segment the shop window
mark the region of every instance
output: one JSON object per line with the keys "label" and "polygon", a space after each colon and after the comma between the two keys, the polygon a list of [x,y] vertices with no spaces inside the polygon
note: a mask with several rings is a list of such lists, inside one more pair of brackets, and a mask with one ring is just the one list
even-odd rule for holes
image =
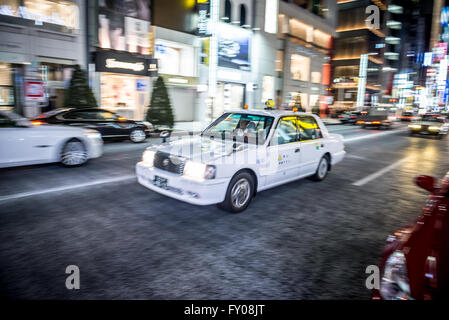
{"label": "shop window", "polygon": [[290,69],[292,77],[293,80],[308,81],[309,81],[310,65],[310,58],[297,54],[292,54],[291,57],[291,64]]}
{"label": "shop window", "polygon": [[232,14],[231,16],[232,8],[231,2],[230,0],[226,0],[225,3],[224,17],[227,22],[231,22],[231,20]]}
{"label": "shop window", "polygon": [[241,4],[240,7],[240,26],[242,26],[246,25],[246,8],[244,4]]}

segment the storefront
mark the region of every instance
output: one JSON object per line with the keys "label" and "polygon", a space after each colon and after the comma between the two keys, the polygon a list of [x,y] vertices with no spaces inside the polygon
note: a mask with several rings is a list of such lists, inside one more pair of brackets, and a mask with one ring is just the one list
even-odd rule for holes
{"label": "storefront", "polygon": [[154,60],[140,57],[127,53],[122,53],[111,51],[98,51],[95,55],[95,69],[98,75],[100,84],[100,97],[99,105],[103,108],[113,111],[129,119],[140,120],[144,119],[146,110],[149,104],[150,94],[150,64],[154,63]]}

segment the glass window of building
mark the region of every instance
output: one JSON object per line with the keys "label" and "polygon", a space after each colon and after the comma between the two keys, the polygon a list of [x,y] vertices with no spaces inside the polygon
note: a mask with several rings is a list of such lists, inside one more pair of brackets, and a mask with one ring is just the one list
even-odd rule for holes
{"label": "glass window of building", "polygon": [[224,20],[228,22],[231,22],[231,18],[232,16],[231,11],[232,13],[232,8],[231,1],[229,0],[225,0],[225,5],[223,21]]}
{"label": "glass window of building", "polygon": [[312,72],[311,75],[311,82],[313,83],[317,83],[318,85],[321,81],[321,72]]}
{"label": "glass window of building", "polygon": [[292,77],[293,80],[308,81],[309,81],[310,65],[310,58],[308,57],[297,54],[292,54],[291,57],[291,63],[290,70]]}
{"label": "glass window of building", "polygon": [[282,72],[283,70],[283,59],[284,51],[282,50],[277,50],[276,54],[275,67],[275,71]]}
{"label": "glass window of building", "polygon": [[159,73],[164,74],[178,75],[185,76],[196,76],[195,65],[195,58],[194,47],[187,45],[173,42],[160,39],[156,39],[155,44],[155,58],[159,60]]}
{"label": "glass window of building", "polygon": [[14,106],[14,96],[13,75],[12,68],[10,64],[6,63],[0,63],[0,109],[4,108],[9,109]]}
{"label": "glass window of building", "polygon": [[240,7],[240,26],[242,26],[246,25],[246,8],[244,4],[241,4]]}
{"label": "glass window of building", "polygon": [[275,99],[274,95],[275,93],[275,78],[272,76],[268,76],[268,75],[263,77],[262,86],[262,97],[261,102],[265,102],[269,99]]}
{"label": "glass window of building", "polygon": [[61,25],[73,29],[79,29],[79,12],[78,7],[75,2],[60,0],[55,1],[45,0],[23,0],[23,7],[21,10],[21,15],[32,20]]}

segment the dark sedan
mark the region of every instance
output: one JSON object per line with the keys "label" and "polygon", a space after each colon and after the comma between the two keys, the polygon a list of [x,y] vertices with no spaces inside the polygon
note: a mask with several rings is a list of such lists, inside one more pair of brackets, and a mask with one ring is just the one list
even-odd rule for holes
{"label": "dark sedan", "polygon": [[58,124],[83,127],[99,131],[102,136],[103,140],[130,140],[136,143],[143,142],[154,129],[150,122],[130,120],[120,116],[113,112],[104,109],[94,108],[79,109],[71,108],[63,108],[54,110],[40,115],[31,122],[33,124]]}

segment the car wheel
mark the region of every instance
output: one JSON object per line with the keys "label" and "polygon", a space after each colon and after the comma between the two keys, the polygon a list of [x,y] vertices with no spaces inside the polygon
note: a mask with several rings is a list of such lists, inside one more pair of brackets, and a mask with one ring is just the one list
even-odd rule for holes
{"label": "car wheel", "polygon": [[328,156],[323,156],[320,161],[317,169],[315,173],[311,178],[312,180],[317,181],[321,181],[325,179],[329,171],[329,165],[330,165]]}
{"label": "car wheel", "polygon": [[65,166],[71,167],[75,166],[79,166],[87,162],[88,158],[88,154],[85,146],[80,140],[76,139],[70,139],[63,147],[61,153],[61,163]]}
{"label": "car wheel", "polygon": [[254,193],[255,184],[253,176],[247,172],[241,172],[232,178],[227,190],[226,196],[224,201],[218,205],[222,209],[234,213],[242,212],[247,208],[251,201],[253,197]]}
{"label": "car wheel", "polygon": [[130,134],[130,140],[135,143],[139,143],[143,142],[146,138],[146,134],[144,130],[140,129],[133,129]]}

